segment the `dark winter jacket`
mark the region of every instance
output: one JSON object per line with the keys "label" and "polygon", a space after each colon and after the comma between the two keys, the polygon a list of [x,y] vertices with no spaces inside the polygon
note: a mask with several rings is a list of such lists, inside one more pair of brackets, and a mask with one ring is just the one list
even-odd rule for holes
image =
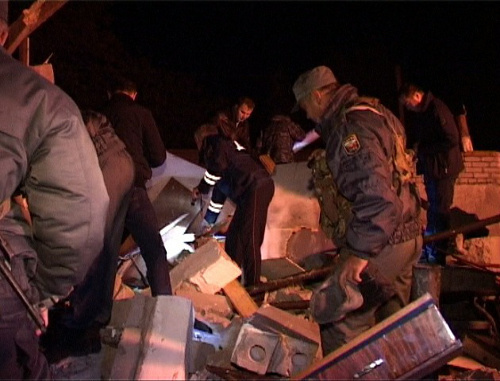
{"label": "dark winter jacket", "polygon": [[118,136],[124,143],[134,162],[136,175],[135,182],[135,186],[145,188],[146,181],[150,179],[152,175],[152,168],[162,165],[166,159],[166,150],[151,112],[144,107],[136,103],[132,98],[125,94],[121,93],[115,93],[103,110],[103,112],[111,122]]}
{"label": "dark winter jacket", "polygon": [[[388,124],[384,114],[393,116],[389,110],[379,105],[380,112],[376,113],[367,109],[363,109],[347,112],[358,100],[357,89],[348,84],[340,87],[333,95],[328,109],[316,129],[326,143],[326,159],[339,192],[351,204],[352,216],[346,227],[345,244],[353,254],[366,259],[377,255],[387,245],[415,238],[421,232],[418,220],[420,208],[418,193],[412,183],[398,183],[393,162],[395,155],[395,134]],[[398,134],[404,134],[404,129],[394,116],[390,121]]]}
{"label": "dark winter jacket", "polygon": [[211,201],[205,218],[207,222],[214,223],[217,217],[220,212],[227,197],[237,204],[244,202],[247,191],[258,186],[259,182],[265,180],[272,181],[268,173],[261,164],[254,160],[242,146],[237,142],[229,139],[222,135],[214,135],[205,138],[201,151],[204,159],[204,163],[206,171],[198,186],[201,193],[206,194],[214,187],[212,194]]}
{"label": "dark winter jacket", "polygon": [[460,138],[458,129],[456,125],[455,120],[449,108],[439,99],[435,97],[432,93],[428,92],[424,97],[421,105],[417,111],[408,111],[405,118],[408,140],[408,147],[415,148],[418,157],[417,166],[418,173],[430,178],[437,179],[448,177],[457,177],[464,167],[463,160],[460,149]]}
{"label": "dark winter jacket", "polygon": [[61,89],[42,78],[38,74],[15,60],[0,46],[0,202],[11,197],[20,185],[26,194],[32,221],[31,228],[21,219],[10,213],[0,220],[0,234],[10,240],[15,251],[22,246],[22,242],[29,242],[38,257],[35,282],[42,298],[66,296],[72,286],[80,282],[91,264],[102,248],[106,215],[109,200],[95,150],[76,105]]}

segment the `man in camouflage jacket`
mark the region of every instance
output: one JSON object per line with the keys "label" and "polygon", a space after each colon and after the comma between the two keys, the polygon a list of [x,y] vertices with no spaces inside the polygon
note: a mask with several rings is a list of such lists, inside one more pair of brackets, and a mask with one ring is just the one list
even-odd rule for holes
{"label": "man in camouflage jacket", "polygon": [[269,154],[273,161],[277,164],[289,163],[294,161],[294,153],[292,149],[294,142],[304,139],[305,133],[299,125],[292,121],[290,117],[283,115],[276,115],[272,117],[270,125],[265,129],[262,140],[262,154]]}

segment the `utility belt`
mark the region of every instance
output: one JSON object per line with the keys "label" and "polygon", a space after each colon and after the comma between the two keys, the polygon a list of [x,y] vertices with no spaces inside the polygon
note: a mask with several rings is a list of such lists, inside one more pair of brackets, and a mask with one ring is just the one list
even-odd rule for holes
{"label": "utility belt", "polygon": [[405,242],[415,238],[416,237],[421,234],[421,226],[420,221],[416,218],[411,221],[401,224],[398,226],[391,236],[388,242],[391,245],[393,245]]}

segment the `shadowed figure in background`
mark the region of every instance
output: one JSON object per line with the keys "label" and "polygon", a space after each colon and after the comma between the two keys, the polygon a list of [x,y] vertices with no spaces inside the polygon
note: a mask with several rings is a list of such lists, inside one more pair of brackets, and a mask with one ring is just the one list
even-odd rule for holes
{"label": "shadowed figure in background", "polygon": [[272,116],[270,123],[263,132],[261,154],[268,154],[276,164],[281,164],[293,162],[294,158],[293,146],[295,142],[303,140],[306,135],[303,129],[288,116],[280,114]]}
{"label": "shadowed figure in background", "polygon": [[[453,201],[455,184],[459,174],[464,168],[463,160],[460,148],[460,134],[453,115],[449,108],[429,91],[425,92],[418,86],[408,83],[401,88],[399,99],[408,111],[405,116],[405,121],[408,140],[406,144],[416,152],[417,158],[417,174],[422,174],[429,204],[427,211],[427,224],[425,230],[425,236],[449,230],[451,226],[451,216],[450,212]],[[449,245],[449,239],[436,242],[432,242],[424,246],[421,261],[434,264],[445,265],[445,260]]]}
{"label": "shadowed figure in background", "polygon": [[125,227],[138,245],[147,268],[147,277],[153,296],[172,294],[169,271],[170,266],[167,261],[165,248],[160,234],[156,214],[146,190],[146,183],[152,176],[152,168],[162,165],[166,159],[166,150],[152,114],[149,110],[135,102],[138,93],[136,84],[130,80],[119,78],[116,82],[110,98],[102,112],[107,116],[119,138],[123,141],[134,162],[135,168],[135,180],[125,221]]}

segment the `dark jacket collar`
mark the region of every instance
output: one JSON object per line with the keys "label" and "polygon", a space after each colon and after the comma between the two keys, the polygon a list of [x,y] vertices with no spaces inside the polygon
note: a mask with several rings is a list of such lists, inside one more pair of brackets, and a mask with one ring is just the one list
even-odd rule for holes
{"label": "dark jacket collar", "polygon": [[329,125],[328,121],[337,116],[344,108],[348,104],[358,97],[358,92],[356,88],[350,84],[345,84],[338,88],[333,94],[331,98],[328,106],[325,113],[322,117],[318,126],[317,130],[322,134],[327,131],[323,131],[323,126]]}

